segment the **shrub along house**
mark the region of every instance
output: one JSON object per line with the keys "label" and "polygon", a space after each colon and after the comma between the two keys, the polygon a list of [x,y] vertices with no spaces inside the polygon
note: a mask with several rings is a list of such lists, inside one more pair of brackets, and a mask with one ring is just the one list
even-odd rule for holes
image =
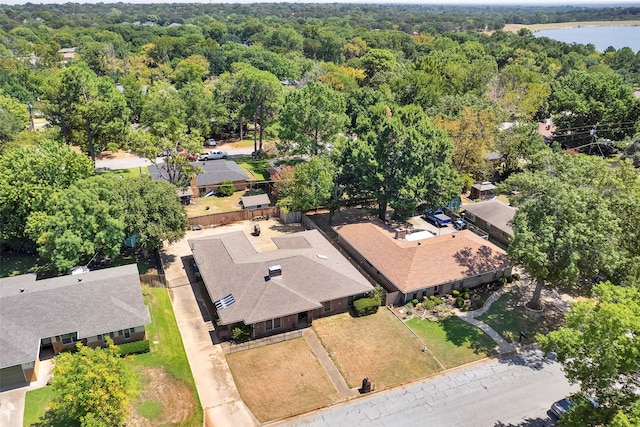
{"label": "shrub along house", "polygon": [[[505,252],[498,247],[467,230],[437,236],[408,241],[404,231],[391,229],[379,221],[339,226],[334,228],[338,235],[338,242],[351,256],[362,267],[388,291],[386,304],[401,305],[413,299],[421,299],[425,296],[446,294],[455,289],[470,288],[485,284],[511,274],[512,266]],[[424,237],[428,234],[418,233]]]}
{"label": "shrub along house", "polygon": [[194,258],[210,298],[216,309],[218,319],[216,329],[220,339],[228,339],[234,326],[250,326],[252,339],[308,326],[316,318],[346,311],[356,297],[363,296],[374,288],[317,230],[310,230],[286,236],[272,237],[276,249],[259,253],[242,231],[189,240]]}
{"label": "shrub along house", "polygon": [[35,275],[30,274],[0,279],[0,387],[8,387],[26,384],[37,379],[39,362],[42,354],[47,352],[56,354],[65,349],[72,348],[79,342],[92,347],[104,346],[108,335],[118,344],[145,339],[145,325],[150,323],[149,311],[144,303],[136,264],[93,271],[78,275],[70,275],[37,281]]}

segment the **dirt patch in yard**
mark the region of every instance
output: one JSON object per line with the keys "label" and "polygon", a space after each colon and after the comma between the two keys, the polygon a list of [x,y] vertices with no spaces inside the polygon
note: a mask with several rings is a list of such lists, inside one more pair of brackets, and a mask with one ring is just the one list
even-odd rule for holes
{"label": "dirt patch in yard", "polygon": [[242,398],[256,417],[262,422],[278,419],[323,407],[339,401],[339,395],[303,337],[292,340],[226,355],[228,364]]}
{"label": "dirt patch in yard", "polygon": [[[134,404],[127,422],[127,427],[143,427],[158,426],[170,424],[180,424],[192,416],[196,409],[196,403],[193,397],[192,390],[185,384],[177,380],[167,373],[164,368],[158,367],[144,369],[141,374],[142,376],[143,388],[140,395]],[[153,420],[147,419],[140,414],[135,406],[146,401],[158,402],[163,409],[159,417]]]}

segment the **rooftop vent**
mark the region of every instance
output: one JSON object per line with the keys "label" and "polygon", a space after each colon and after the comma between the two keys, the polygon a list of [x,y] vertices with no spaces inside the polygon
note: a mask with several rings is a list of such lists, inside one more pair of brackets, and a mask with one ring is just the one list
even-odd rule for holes
{"label": "rooftop vent", "polygon": [[20,293],[21,293],[25,292],[25,288],[20,288]]}
{"label": "rooftop vent", "polygon": [[269,275],[270,278],[272,278],[283,275],[282,274],[282,267],[279,265],[276,265],[268,267]]}
{"label": "rooftop vent", "polygon": [[404,228],[400,228],[395,230],[395,239],[399,240],[403,240],[406,238],[407,230]]}

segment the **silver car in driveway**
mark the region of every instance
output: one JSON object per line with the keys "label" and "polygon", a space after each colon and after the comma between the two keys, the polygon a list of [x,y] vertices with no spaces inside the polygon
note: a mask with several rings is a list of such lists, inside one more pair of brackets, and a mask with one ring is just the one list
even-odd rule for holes
{"label": "silver car in driveway", "polygon": [[559,418],[573,407],[576,406],[575,402],[567,398],[565,398],[560,400],[553,403],[551,407],[551,412]]}

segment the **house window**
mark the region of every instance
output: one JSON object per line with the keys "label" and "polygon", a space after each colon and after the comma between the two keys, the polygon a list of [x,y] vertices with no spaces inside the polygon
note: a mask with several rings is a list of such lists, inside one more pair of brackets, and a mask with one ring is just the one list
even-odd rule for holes
{"label": "house window", "polygon": [[123,332],[124,338],[126,339],[130,339],[131,337],[131,329],[125,329]]}
{"label": "house window", "polygon": [[323,307],[324,305],[324,312],[328,312],[331,311],[331,301],[326,301],[328,302],[324,302]]}
{"label": "house window", "polygon": [[275,318],[277,319],[272,319],[268,320],[265,322],[265,326],[266,330],[279,329],[281,326],[281,318]]}
{"label": "house window", "polygon": [[71,344],[77,341],[77,333],[69,333],[71,334],[66,334],[59,336],[59,340],[64,344]]}
{"label": "house window", "polygon": [[415,291],[412,296],[412,300],[415,299],[417,299],[418,295],[417,291],[416,293]]}

